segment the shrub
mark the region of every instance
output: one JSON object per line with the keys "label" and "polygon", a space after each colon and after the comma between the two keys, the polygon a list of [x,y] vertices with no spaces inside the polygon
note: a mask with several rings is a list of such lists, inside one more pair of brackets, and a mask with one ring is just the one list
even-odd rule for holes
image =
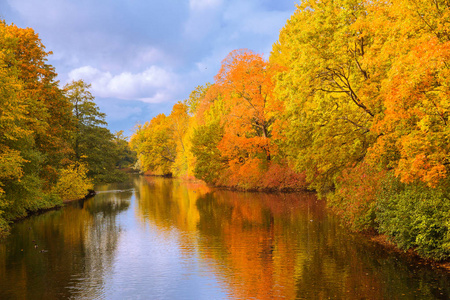
{"label": "shrub", "polygon": [[376,227],[375,220],[376,195],[380,187],[380,184],[385,175],[385,171],[378,171],[365,163],[361,163],[355,166],[345,169],[335,181],[335,191],[327,195],[327,200],[328,204],[349,226],[352,230],[359,231],[372,229]]}
{"label": "shrub", "polygon": [[407,250],[413,248],[422,256],[439,260],[450,258],[450,196],[448,187],[448,183],[443,183],[439,186],[435,188],[428,187],[423,182],[417,182],[409,184],[402,183],[392,175],[389,175],[384,182],[377,199],[377,208],[376,215],[379,226],[379,231],[388,235],[391,240],[396,243],[399,248]]}
{"label": "shrub", "polygon": [[64,200],[73,200],[82,198],[86,195],[88,190],[93,188],[91,181],[87,177],[88,168],[83,164],[79,163],[75,163],[62,170],[61,170],[59,178],[57,183],[54,189],[54,193],[55,193]]}
{"label": "shrub", "polygon": [[264,175],[262,182],[262,188],[264,189],[285,191],[302,190],[307,190],[306,176],[304,172],[300,173],[296,172],[285,163],[271,163],[267,171]]}

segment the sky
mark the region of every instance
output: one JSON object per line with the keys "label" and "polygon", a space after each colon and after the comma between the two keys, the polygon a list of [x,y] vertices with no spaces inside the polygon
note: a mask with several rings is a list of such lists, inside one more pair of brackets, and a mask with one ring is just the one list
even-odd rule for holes
{"label": "sky", "polygon": [[247,48],[268,58],[273,44],[277,41],[279,33],[295,10],[299,0],[75,0],[0,0],[0,18],[8,24],[14,24],[21,28],[32,27],[39,36],[48,51],[54,52],[48,58],[48,62],[55,67],[61,87],[73,80],[82,79],[91,85],[91,91],[100,110],[107,115],[108,128],[113,132],[123,130],[126,136],[130,136],[136,125],[145,123],[160,113],[169,114],[174,103],[188,98],[191,91],[200,85],[213,81],[220,68],[221,62],[231,50]]}

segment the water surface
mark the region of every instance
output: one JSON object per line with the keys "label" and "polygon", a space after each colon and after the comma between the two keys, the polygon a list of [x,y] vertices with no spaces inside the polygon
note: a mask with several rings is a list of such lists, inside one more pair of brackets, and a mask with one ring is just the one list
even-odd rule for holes
{"label": "water surface", "polygon": [[242,193],[212,189],[198,183],[152,177],[132,177],[128,183],[97,186],[98,194],[89,200],[70,203],[64,208],[26,219],[14,225],[11,235],[0,243],[0,299],[251,299],[450,299],[450,273],[418,263],[403,255],[389,252],[358,235],[349,233],[312,193],[296,194],[282,194]]}

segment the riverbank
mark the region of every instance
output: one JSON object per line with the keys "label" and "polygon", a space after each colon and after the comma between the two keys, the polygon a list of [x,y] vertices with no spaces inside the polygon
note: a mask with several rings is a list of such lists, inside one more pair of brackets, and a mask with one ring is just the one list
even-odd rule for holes
{"label": "riverbank", "polygon": [[367,239],[381,247],[387,251],[393,253],[399,254],[413,261],[417,265],[428,265],[434,268],[440,269],[450,273],[450,260],[442,261],[437,261],[432,259],[428,259],[421,256],[413,249],[403,250],[399,248],[391,241],[390,241],[388,236],[374,232],[366,233],[360,233],[363,237]]}
{"label": "riverbank", "polygon": [[45,213],[51,211],[59,209],[64,206],[64,204],[77,201],[88,199],[94,197],[96,194],[95,190],[89,189],[87,193],[84,197],[75,199],[68,199],[57,202],[47,206],[40,207],[34,210],[27,210],[25,215],[9,220],[4,221],[5,225],[0,228],[0,240],[6,237],[9,233],[9,225],[25,219]]}

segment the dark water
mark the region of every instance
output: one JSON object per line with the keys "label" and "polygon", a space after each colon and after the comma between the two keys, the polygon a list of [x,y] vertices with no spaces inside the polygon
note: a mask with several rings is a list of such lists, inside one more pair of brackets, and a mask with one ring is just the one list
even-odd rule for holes
{"label": "dark water", "polygon": [[450,299],[450,275],[444,271],[414,262],[405,256],[387,252],[358,235],[349,234],[313,194],[287,195],[273,195],[212,190],[200,184],[186,183],[175,180],[147,177],[135,177],[126,184],[100,186],[98,195],[89,200],[68,204],[65,208],[29,218],[16,224],[10,236],[0,243],[0,299],[259,299]]}

